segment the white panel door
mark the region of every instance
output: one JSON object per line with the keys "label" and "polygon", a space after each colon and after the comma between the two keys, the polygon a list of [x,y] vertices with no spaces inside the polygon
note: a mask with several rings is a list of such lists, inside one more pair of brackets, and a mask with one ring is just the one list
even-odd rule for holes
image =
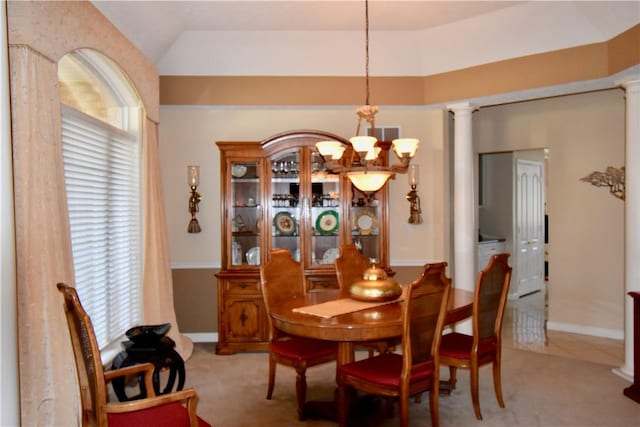
{"label": "white panel door", "polygon": [[518,159],[516,165],[516,210],[515,214],[516,220],[516,263],[515,276],[512,280],[512,286],[516,283],[518,296],[522,296],[542,289],[544,284],[544,206],[543,163]]}

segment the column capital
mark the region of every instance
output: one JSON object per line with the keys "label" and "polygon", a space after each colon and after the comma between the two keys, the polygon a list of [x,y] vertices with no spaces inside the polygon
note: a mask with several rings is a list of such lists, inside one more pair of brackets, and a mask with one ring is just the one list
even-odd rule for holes
{"label": "column capital", "polygon": [[461,102],[459,103],[449,104],[447,105],[447,109],[452,111],[455,113],[469,111],[474,111],[477,107],[476,105],[469,102]]}
{"label": "column capital", "polygon": [[615,82],[617,86],[620,86],[626,90],[632,90],[640,88],[640,74],[636,74],[634,75],[630,75],[620,79]]}

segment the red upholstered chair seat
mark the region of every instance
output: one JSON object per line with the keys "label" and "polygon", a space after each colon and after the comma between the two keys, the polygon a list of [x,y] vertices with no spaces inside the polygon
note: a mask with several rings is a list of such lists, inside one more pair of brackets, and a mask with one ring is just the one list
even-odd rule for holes
{"label": "red upholstered chair seat", "polygon": [[[403,360],[402,355],[395,353],[385,353],[367,359],[341,366],[342,373],[364,381],[390,387],[399,387]],[[426,380],[433,374],[433,362],[413,369],[410,376],[410,383]]]}
{"label": "red upholstered chair seat", "polygon": [[337,353],[337,343],[329,341],[324,341],[304,338],[292,337],[293,338],[270,342],[270,350],[271,352],[287,359],[299,361],[300,362],[304,360],[320,358]]}
{"label": "red upholstered chair seat", "polygon": [[[170,403],[168,404],[149,408],[132,412],[120,413],[108,413],[108,423],[109,427],[166,427],[189,426],[189,422],[188,413],[184,406],[178,403]],[[198,417],[198,423],[199,427],[212,427],[207,422]]]}
{"label": "red upholstered chair seat", "polygon": [[[460,359],[470,360],[473,343],[473,336],[454,332],[443,336],[441,340],[440,355]],[[497,341],[495,337],[491,337],[478,342],[478,356],[481,360],[484,355],[494,354],[496,350]]]}

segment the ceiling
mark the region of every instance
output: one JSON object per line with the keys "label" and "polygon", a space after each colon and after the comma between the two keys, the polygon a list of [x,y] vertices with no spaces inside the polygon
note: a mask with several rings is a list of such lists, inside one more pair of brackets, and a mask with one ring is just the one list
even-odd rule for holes
{"label": "ceiling", "polygon": [[[137,1],[93,0],[93,4],[130,40],[153,62],[157,62],[169,46],[185,31],[296,31],[321,31],[364,30],[365,20],[365,3],[361,0],[288,0],[236,0],[232,1],[212,0],[188,1]],[[475,17],[501,9],[529,2],[521,1],[405,1],[371,0],[369,5],[370,29],[378,31],[400,31],[423,30]]]}
{"label": "ceiling", "polygon": [[[179,70],[186,69],[186,74],[225,74],[227,64],[202,62],[189,50],[176,57],[176,51],[185,47],[179,42],[190,33],[191,49],[209,49],[207,58],[224,57],[218,49],[215,54],[209,53],[212,48],[220,48],[221,44],[212,45],[209,32],[227,32],[225,37],[212,37],[216,40],[225,40],[224,49],[236,48],[238,58],[228,57],[226,62],[238,63],[237,69],[255,69],[243,66],[241,58],[247,55],[246,39],[233,46],[228,40],[238,40],[232,32],[279,32],[272,37],[279,49],[288,42],[286,31],[334,32],[345,31],[365,31],[365,2],[361,0],[201,0],[197,1],[143,0],[90,0],[153,64],[164,70],[159,64],[166,62],[172,64],[167,74],[184,74]],[[449,60],[477,61],[478,51],[488,51],[500,55],[501,45],[507,52],[494,60],[539,52],[526,47],[542,45],[541,51],[557,50],[572,46],[608,40],[640,22],[640,0],[578,1],[510,1],[412,0],[406,1],[384,0],[369,0],[370,31],[406,33],[436,34],[449,40],[462,40],[463,51],[457,51]],[[550,88],[543,93],[534,92],[516,95],[521,99],[614,87],[617,75],[600,81],[565,84],[558,88]],[[467,28],[481,29],[475,39],[465,40]],[[496,25],[495,16],[507,13],[511,21]],[[508,102],[513,100],[500,98],[484,100],[488,103]],[[263,75],[273,74],[270,69],[258,69],[257,73]],[[262,61],[263,67],[278,61]],[[453,53],[451,43],[446,53]],[[464,63],[456,68],[474,65]],[[638,65],[631,72],[640,71]],[[429,61],[436,63],[431,54]],[[489,43],[492,49],[484,49]],[[485,37],[491,35],[491,41]]]}

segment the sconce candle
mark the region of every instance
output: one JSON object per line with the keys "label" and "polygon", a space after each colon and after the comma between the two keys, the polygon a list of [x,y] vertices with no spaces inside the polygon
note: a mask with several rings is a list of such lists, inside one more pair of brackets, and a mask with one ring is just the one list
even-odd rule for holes
{"label": "sconce candle", "polygon": [[187,171],[188,181],[189,187],[197,187],[199,184],[199,166],[189,165],[191,166],[187,166]]}
{"label": "sconce candle", "polygon": [[408,180],[411,188],[410,192],[406,195],[406,199],[410,202],[410,216],[408,220],[409,224],[421,224],[423,221],[421,214],[420,198],[416,190],[419,180],[419,165],[415,164],[410,164],[408,170]]}
{"label": "sconce candle", "polygon": [[199,211],[199,204],[202,198],[197,191],[197,187],[199,184],[199,166],[189,165],[191,166],[187,166],[187,172],[188,184],[191,190],[189,201],[189,211],[191,215],[191,219],[188,228],[188,233],[197,233],[201,232],[201,228],[195,214]]}
{"label": "sconce candle", "polygon": [[419,182],[419,165],[417,164],[410,164],[409,167],[408,176],[409,184],[413,190],[416,188]]}

